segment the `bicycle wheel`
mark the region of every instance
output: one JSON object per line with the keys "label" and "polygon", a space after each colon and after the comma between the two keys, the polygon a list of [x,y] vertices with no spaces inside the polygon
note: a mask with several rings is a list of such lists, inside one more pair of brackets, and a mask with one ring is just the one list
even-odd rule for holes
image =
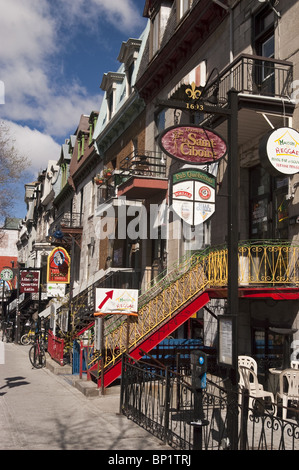
{"label": "bicycle wheel", "polygon": [[22,345],[27,345],[31,343],[31,341],[28,335],[29,334],[25,334],[21,337],[20,341]]}
{"label": "bicycle wheel", "polygon": [[38,344],[35,344],[30,348],[29,353],[29,358],[31,363],[34,368],[41,368],[45,366],[46,360],[45,352],[40,347]]}

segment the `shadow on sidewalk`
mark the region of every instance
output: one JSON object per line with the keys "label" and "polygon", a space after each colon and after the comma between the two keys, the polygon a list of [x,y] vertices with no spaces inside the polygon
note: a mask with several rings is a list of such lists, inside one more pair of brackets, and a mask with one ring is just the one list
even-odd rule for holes
{"label": "shadow on sidewalk", "polygon": [[[6,382],[6,384],[1,387],[0,386],[0,390],[4,389],[5,388],[12,388],[28,384],[31,383],[25,380],[25,377],[19,376],[15,376],[17,377],[11,377],[5,378]],[[0,396],[1,396],[7,393],[6,390],[4,393],[0,392]]]}

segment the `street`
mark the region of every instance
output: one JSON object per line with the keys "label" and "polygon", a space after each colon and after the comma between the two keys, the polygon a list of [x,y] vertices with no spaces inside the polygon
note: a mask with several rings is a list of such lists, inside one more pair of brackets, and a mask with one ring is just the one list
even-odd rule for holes
{"label": "street", "polygon": [[119,413],[119,386],[114,393],[96,397],[87,397],[72,385],[70,376],[55,375],[48,368],[38,369],[33,369],[29,361],[28,354],[30,346],[17,345],[13,343],[5,343],[5,363],[0,365],[0,450],[139,450],[154,450],[158,451],[171,449],[153,436]]}

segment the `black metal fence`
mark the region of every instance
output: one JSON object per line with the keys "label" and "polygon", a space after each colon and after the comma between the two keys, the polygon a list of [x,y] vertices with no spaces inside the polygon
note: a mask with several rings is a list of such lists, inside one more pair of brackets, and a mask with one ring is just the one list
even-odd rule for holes
{"label": "black metal fence", "polygon": [[190,375],[182,375],[167,367],[159,367],[154,364],[136,362],[128,355],[123,356],[121,395],[121,411],[126,416],[173,448],[183,450],[192,450],[196,449],[213,450],[299,450],[299,419],[298,408],[289,408],[288,420],[282,420],[277,412],[276,406],[270,406],[264,401],[253,400],[249,402],[249,397],[245,389],[242,394],[233,392],[228,385],[228,381],[219,377],[211,376],[207,381],[207,387],[202,390],[195,390],[192,386]]}

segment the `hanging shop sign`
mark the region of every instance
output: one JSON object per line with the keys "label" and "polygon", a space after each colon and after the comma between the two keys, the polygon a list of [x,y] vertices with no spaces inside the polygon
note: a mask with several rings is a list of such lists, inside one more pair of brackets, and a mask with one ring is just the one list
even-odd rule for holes
{"label": "hanging shop sign", "polygon": [[37,271],[25,270],[21,270],[20,273],[20,293],[37,293],[39,290],[39,272]]}
{"label": "hanging shop sign", "polygon": [[61,247],[56,247],[52,251],[48,257],[47,270],[47,283],[70,283],[70,259],[69,255],[65,249]]}
{"label": "hanging shop sign", "polygon": [[212,175],[208,173],[190,168],[180,170],[172,175],[172,206],[174,211],[189,225],[194,226],[201,224],[208,220],[215,213],[215,200],[216,178]]}
{"label": "hanging shop sign", "polygon": [[13,278],[13,273],[12,269],[6,267],[4,268],[3,268],[0,274],[0,276],[1,280],[6,281],[11,281]]}
{"label": "hanging shop sign", "polygon": [[47,296],[50,297],[64,297],[65,295],[66,286],[65,284],[53,283],[47,283]]}
{"label": "hanging shop sign", "polygon": [[110,314],[114,314],[131,315],[136,316],[138,311],[138,290],[130,289],[112,289],[96,288],[96,301],[95,316]]}
{"label": "hanging shop sign", "polygon": [[273,175],[281,174],[291,175],[299,172],[299,133],[294,129],[287,127],[283,127],[270,132],[261,139],[259,151],[262,165]]}
{"label": "hanging shop sign", "polygon": [[173,126],[162,132],[159,138],[159,144],[162,151],[172,158],[174,158],[182,162],[197,165],[205,165],[217,162],[227,154],[227,145],[220,135],[206,128],[197,126],[184,125],[182,126]]}

